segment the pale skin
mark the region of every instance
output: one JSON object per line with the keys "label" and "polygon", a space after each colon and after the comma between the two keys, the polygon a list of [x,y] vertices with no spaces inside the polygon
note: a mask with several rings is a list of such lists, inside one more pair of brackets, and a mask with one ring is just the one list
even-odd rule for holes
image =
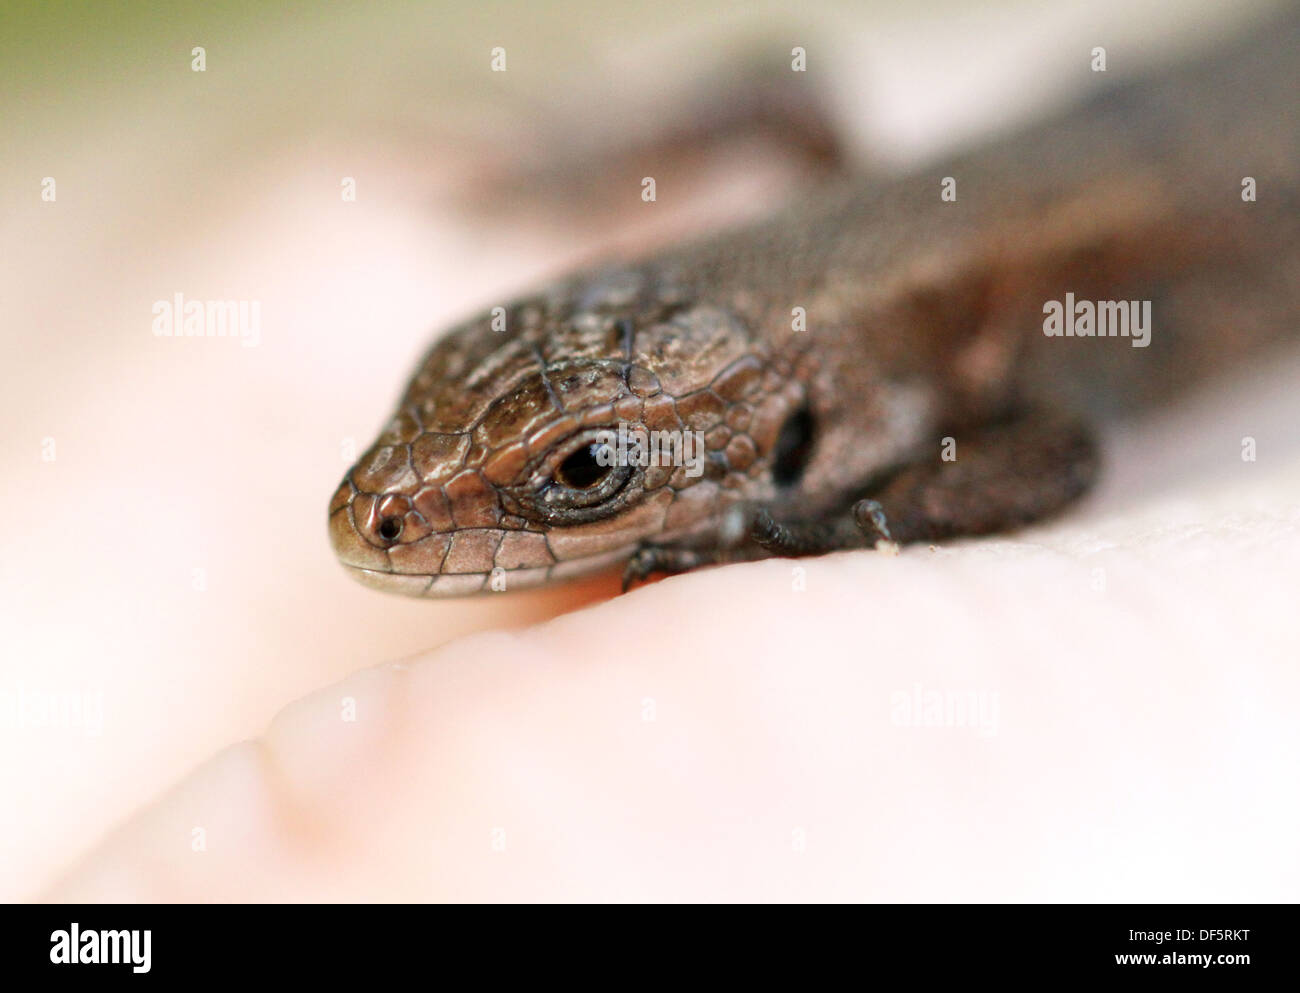
{"label": "pale skin", "polygon": [[[515,633],[483,633],[391,665],[364,670],[285,709],[258,740],[227,749],[133,819],[45,896],[57,900],[1050,899],[1269,899],[1295,895],[1295,870],[1262,854],[1286,850],[1296,827],[1295,791],[1259,785],[1295,758],[1295,739],[1281,734],[1300,686],[1293,668],[1270,664],[1287,636],[1263,586],[1236,604],[1244,629],[1195,628],[1196,606],[1256,568],[1228,562],[1182,582],[1174,600],[1142,563],[1172,520],[1159,506],[1032,534],[1019,543],[888,557],[852,552],[804,562],[808,592],[794,593],[791,561],[772,560],[685,575]],[[973,728],[909,726],[897,708],[918,682],[928,689],[984,692]],[[1245,709],[1223,687],[1228,657],[1238,686],[1268,680],[1269,698]],[[1235,502],[1205,491],[1195,517],[1230,520]],[[1214,546],[1200,535],[1175,541],[1169,560]],[[1096,562],[1109,570],[1110,595],[1089,590]],[[1300,553],[1292,533],[1275,562]],[[1116,546],[1100,557],[1081,552],[1098,541]],[[206,851],[194,851],[194,825],[204,825]],[[1248,526],[1267,532],[1267,514]]]}

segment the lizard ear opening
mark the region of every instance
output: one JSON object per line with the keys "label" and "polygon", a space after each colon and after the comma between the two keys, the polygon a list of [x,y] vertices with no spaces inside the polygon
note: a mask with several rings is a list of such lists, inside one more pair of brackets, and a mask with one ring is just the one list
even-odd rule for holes
{"label": "lizard ear opening", "polygon": [[792,413],[783,425],[773,450],[772,463],[773,481],[780,486],[790,486],[800,482],[812,453],[815,424],[812,415],[806,406],[802,406]]}

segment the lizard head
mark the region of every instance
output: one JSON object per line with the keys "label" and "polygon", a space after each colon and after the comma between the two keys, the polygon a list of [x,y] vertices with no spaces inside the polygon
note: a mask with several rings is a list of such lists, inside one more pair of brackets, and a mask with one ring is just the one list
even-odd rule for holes
{"label": "lizard head", "polygon": [[766,459],[796,398],[773,378],[745,323],[727,309],[693,302],[670,282],[629,268],[579,277],[538,296],[487,313],[454,329],[425,356],[388,425],[343,479],[330,504],[329,529],[336,554],[357,578],[371,586],[424,597],[533,586],[608,568],[630,559],[644,540],[687,542],[716,530],[725,508],[772,486]]}

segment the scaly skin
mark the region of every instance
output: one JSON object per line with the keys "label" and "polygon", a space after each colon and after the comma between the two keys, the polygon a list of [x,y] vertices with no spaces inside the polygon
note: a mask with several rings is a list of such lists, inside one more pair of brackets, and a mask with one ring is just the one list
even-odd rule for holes
{"label": "scaly skin", "polygon": [[[390,424],[344,479],[330,504],[330,534],[339,559],[364,583],[413,595],[438,596],[527,587],[623,565],[632,577],[736,559],[984,533],[1024,524],[1060,509],[1088,488],[1097,462],[1083,413],[1096,416],[1151,403],[1267,342],[1293,334],[1300,289],[1300,199],[1294,174],[1300,151],[1295,102],[1300,19],[1293,16],[1219,58],[1107,91],[1061,118],[909,178],[838,182],[762,223],[641,261],[580,272],[508,307],[502,331],[488,313],[455,329],[435,345],[415,373]],[[698,478],[679,466],[616,466],[587,487],[568,485],[600,429],[701,432],[709,455]],[[1044,304],[1070,293],[1088,300],[1151,300],[1154,319],[1150,348],[1119,338],[1048,338],[1042,334]],[[1258,203],[1240,198],[1245,175],[1258,182]],[[942,177],[956,179],[957,202],[940,199]],[[956,462],[940,458],[945,436],[956,442]],[[806,312],[806,330],[793,329],[795,308]]]}

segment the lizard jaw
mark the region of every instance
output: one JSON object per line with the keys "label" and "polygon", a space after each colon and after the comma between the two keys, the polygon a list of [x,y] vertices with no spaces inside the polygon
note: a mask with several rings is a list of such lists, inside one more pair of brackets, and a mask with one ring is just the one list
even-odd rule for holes
{"label": "lizard jaw", "polygon": [[430,575],[401,573],[362,567],[343,562],[348,574],[363,585],[378,590],[425,598],[450,598],[482,593],[514,591],[533,588],[612,569],[628,560],[636,552],[636,545],[606,553],[582,558],[546,567],[511,569],[500,568],[488,573],[443,573]]}

